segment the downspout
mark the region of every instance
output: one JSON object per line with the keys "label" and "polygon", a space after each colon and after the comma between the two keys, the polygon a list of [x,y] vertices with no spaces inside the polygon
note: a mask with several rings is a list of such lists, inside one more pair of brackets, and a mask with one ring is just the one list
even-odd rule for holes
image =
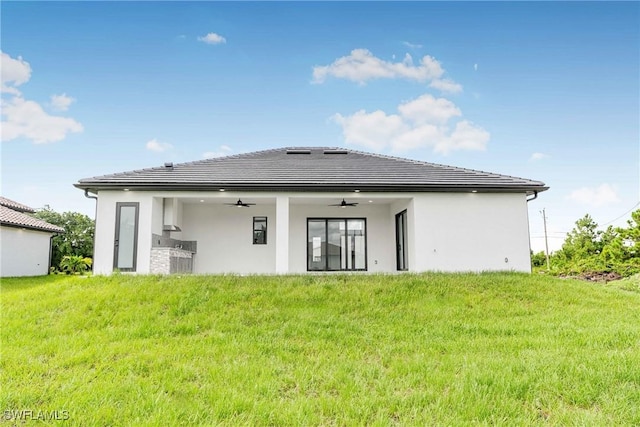
{"label": "downspout", "polygon": [[[527,230],[529,234],[529,264],[531,267],[531,255],[530,255],[532,252],[531,245],[531,241],[530,230],[528,226]],[[525,199],[527,203],[531,201],[536,199],[538,196],[538,192],[536,191],[534,191],[533,197]],[[527,214],[527,223],[529,223],[528,213],[528,209],[526,210]]]}
{"label": "downspout", "polygon": [[51,273],[52,261],[52,241],[56,234],[54,233],[52,233],[51,237],[50,235],[49,250],[49,260],[48,264],[47,275],[50,275]]}
{"label": "downspout", "polygon": [[96,248],[95,241],[96,236],[97,216],[97,205],[98,197],[89,195],[88,190],[89,189],[85,189],[84,195],[86,198],[93,199],[97,202],[95,202],[94,213],[94,232],[93,241],[92,260],[92,264],[91,271],[93,271],[93,264],[95,261],[95,252]]}

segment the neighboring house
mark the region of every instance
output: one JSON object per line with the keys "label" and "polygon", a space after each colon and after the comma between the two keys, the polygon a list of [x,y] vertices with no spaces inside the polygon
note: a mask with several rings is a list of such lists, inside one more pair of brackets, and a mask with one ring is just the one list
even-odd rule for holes
{"label": "neighboring house", "polygon": [[75,186],[97,196],[94,273],[108,274],[115,270],[143,273],[166,273],[184,271],[199,273],[298,273],[324,271],[363,271],[385,273],[399,271],[468,271],[503,270],[530,272],[530,252],[527,202],[549,187],[538,181],[345,149],[316,147],[274,149],[205,160],[82,179]]}
{"label": "neighboring house", "polygon": [[51,238],[57,233],[63,233],[64,229],[28,215],[35,212],[32,208],[0,196],[0,277],[29,276],[45,275],[49,273],[49,267],[51,256]]}

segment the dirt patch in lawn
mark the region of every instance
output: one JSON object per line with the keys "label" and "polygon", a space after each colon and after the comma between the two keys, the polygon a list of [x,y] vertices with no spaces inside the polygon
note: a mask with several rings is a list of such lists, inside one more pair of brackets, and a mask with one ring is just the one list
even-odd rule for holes
{"label": "dirt patch in lawn", "polygon": [[583,280],[592,282],[605,283],[613,281],[622,279],[624,277],[619,274],[614,272],[589,272],[585,273],[582,273],[576,276],[571,277],[576,278]]}

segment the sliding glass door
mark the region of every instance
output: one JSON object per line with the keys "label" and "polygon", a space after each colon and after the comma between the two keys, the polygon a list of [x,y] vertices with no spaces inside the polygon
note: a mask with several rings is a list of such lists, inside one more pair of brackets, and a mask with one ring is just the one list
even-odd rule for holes
{"label": "sliding glass door", "polygon": [[366,245],[366,219],[338,219],[334,218],[322,219],[308,219],[308,229],[307,270],[312,271],[334,271],[367,270]]}

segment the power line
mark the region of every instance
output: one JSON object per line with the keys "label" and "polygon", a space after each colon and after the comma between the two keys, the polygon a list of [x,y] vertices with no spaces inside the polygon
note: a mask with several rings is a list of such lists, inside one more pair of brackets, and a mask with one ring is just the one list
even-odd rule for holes
{"label": "power line", "polygon": [[547,270],[550,270],[550,264],[549,253],[548,240],[547,225],[546,221],[547,219],[546,214],[546,210],[544,207],[541,212],[543,218],[544,226],[545,249],[546,261],[547,266]]}
{"label": "power line", "polygon": [[604,223],[599,226],[605,226],[610,224],[620,219],[629,213],[633,211],[636,207],[640,206],[640,201],[637,202],[637,203],[628,210],[621,215],[614,219],[605,223]]}

